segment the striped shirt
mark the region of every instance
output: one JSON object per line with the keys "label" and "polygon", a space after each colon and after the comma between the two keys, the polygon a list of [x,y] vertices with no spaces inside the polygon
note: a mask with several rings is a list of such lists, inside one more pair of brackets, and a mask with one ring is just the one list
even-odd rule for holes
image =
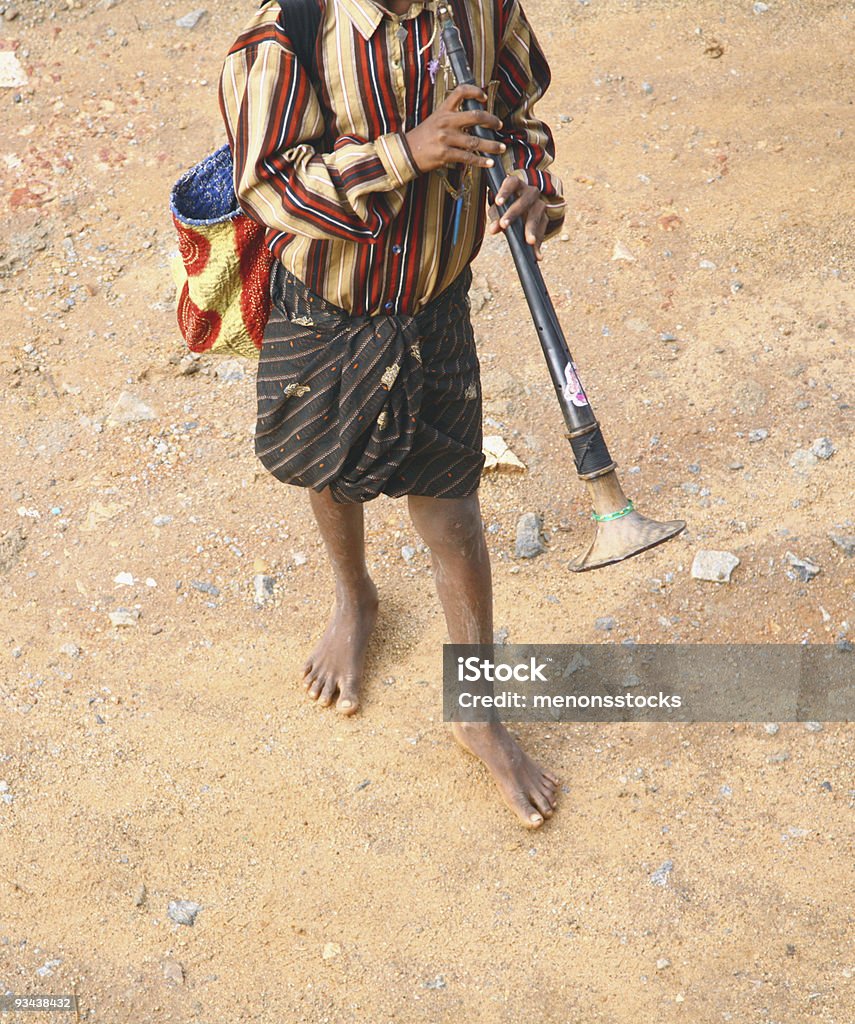
{"label": "striped shirt", "polygon": [[[300,65],[288,34],[287,15],[274,0],[262,6],[230,49],[220,80],[219,99],[235,164],[235,191],[244,210],[267,227],[267,245],[284,266],[316,293],[351,314],[415,314],[449,285],[480,250],[486,218],[486,177],[474,167],[454,238],[455,200],[446,187],[459,188],[465,172],[457,165],[442,172],[419,173],[404,136],[439,106],[454,84],[441,69],[433,81],[428,62],[440,56],[432,5],[414,2],[404,16],[391,15],[369,0],[319,0],[323,5],[312,74]],[[550,83],[549,67],[517,0],[452,0],[451,4],[475,78],[495,99],[493,110],[503,122],[504,169],[539,188],[548,208],[547,237],[559,229],[565,213],[560,180],[545,170],[555,157],[551,130],[534,115],[533,108]]]}

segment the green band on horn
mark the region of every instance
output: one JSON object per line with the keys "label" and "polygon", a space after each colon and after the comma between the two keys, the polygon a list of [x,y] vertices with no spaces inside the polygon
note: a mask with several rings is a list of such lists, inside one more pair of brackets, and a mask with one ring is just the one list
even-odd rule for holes
{"label": "green band on horn", "polygon": [[599,515],[595,513],[592,513],[591,518],[598,522],[607,522],[615,520],[625,516],[634,510],[634,506],[631,499],[624,508],[604,515]]}

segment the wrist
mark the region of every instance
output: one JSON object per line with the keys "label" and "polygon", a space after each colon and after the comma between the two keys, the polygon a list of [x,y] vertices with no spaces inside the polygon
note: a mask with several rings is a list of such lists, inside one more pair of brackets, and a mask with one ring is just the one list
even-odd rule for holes
{"label": "wrist", "polygon": [[375,140],[377,154],[391,180],[398,186],[405,185],[415,178],[421,172],[419,168],[409,141],[404,132],[393,132],[381,136]]}

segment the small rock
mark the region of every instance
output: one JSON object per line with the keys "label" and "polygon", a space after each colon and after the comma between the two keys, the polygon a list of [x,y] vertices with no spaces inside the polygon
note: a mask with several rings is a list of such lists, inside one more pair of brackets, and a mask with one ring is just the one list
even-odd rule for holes
{"label": "small rock", "polygon": [[244,365],[236,359],[227,359],[220,362],[215,371],[215,376],[220,380],[224,382],[233,382],[242,380],[245,375]]}
{"label": "small rock", "polygon": [[515,555],[519,558],[532,558],[542,553],[546,550],[541,537],[542,518],[535,513],[529,512],[522,515],[518,521],[516,534]]}
{"label": "small rock", "polygon": [[62,654],[66,655],[67,657],[77,659],[80,655],[80,649],[76,644],[69,642],[60,646],[59,651]]}
{"label": "small rock", "polygon": [[831,439],[827,437],[823,437],[815,440],[810,447],[810,451],[817,459],[826,460],[830,459],[835,452],[836,448]]}
{"label": "small rock", "polygon": [[600,617],[595,620],[595,629],[602,631],[610,631],[614,629],[616,625],[616,620],[611,616],[607,616],[603,617]]}
{"label": "small rock", "polygon": [[699,268],[701,269],[716,270],[716,264],[709,260],[704,259],[699,262]]}
{"label": "small rock", "polygon": [[187,376],[197,373],[201,367],[200,362],[200,357],[195,353],[188,353],[178,362],[178,374]]}
{"label": "small rock", "polygon": [[852,558],[855,553],[855,535],[848,535],[841,533],[831,532],[827,535],[832,542],[842,550],[847,558]]}
{"label": "small rock", "polygon": [[0,89],[17,89],[28,84],[29,80],[22,64],[10,50],[0,50]]}
{"label": "small rock", "polygon": [[509,630],[507,627],[503,627],[494,633],[494,644],[503,645],[507,644],[509,637]]}
{"label": "small rock", "polygon": [[748,438],[749,443],[756,443],[765,440],[768,436],[768,430],[761,428],[749,431]]}
{"label": "small rock", "polygon": [[197,9],[175,20],[176,26],[183,29],[190,30],[195,28],[207,13],[205,9]]}
{"label": "small rock", "polygon": [[739,461],[735,461],[728,464],[728,469],[732,471],[737,471],[744,468],[744,463]]}
{"label": "small rock", "polygon": [[135,906],[138,907],[142,906],[145,902],[147,894],[147,890],[145,884],[140,884],[135,892],[133,901]]}
{"label": "small rock", "polygon": [[663,957],[656,960],[656,967],[657,971],[664,970],[671,966],[671,961],[668,959]]}
{"label": "small rock", "polygon": [[805,449],[799,449],[793,453],[789,460],[790,467],[799,472],[806,472],[816,466],[819,461],[812,451]]}
{"label": "small rock", "polygon": [[485,456],[484,472],[496,471],[501,472],[525,472],[527,466],[513,453],[508,445],[500,435],[490,435],[483,438],[483,452]]}
{"label": "small rock", "polygon": [[424,988],[432,990],[441,990],[446,988],[446,982],[443,976],[439,975],[434,978],[434,979],[424,982]]}
{"label": "small rock", "polygon": [[135,580],[131,572],[119,572],[114,578],[114,583],[118,585],[129,586],[134,586]]}
{"label": "small rock", "polygon": [[611,260],[615,261],[636,262],[636,257],[624,243],[618,240],[614,245]]}
{"label": "small rock", "polygon": [[7,22],[11,22],[15,20],[19,16],[19,12],[17,8],[11,7],[7,7],[4,13],[4,17]]}
{"label": "small rock", "polygon": [[275,582],[275,578],[264,574],[258,574],[253,577],[253,583],[254,601],[257,606],[263,606],[274,596]]}
{"label": "small rock", "polygon": [[341,952],[341,946],[337,943],[329,942],[324,945],[322,953],[322,958],[325,960],[329,960],[338,956]]}
{"label": "small rock", "polygon": [[62,958],[58,958],[56,959],[48,960],[43,965],[36,969],[37,976],[42,977],[48,977],[52,975],[54,970],[62,964]]}
{"label": "small rock", "polygon": [[780,752],[768,755],[766,759],[767,763],[774,764],[779,764],[787,762],[790,758],[789,752],[782,751]]}
{"label": "small rock", "polygon": [[768,4],[759,0],[755,2],[752,9],[755,14],[759,14],[767,12],[770,9]]}
{"label": "small rock", "polygon": [[776,735],[780,730],[779,724],[775,723],[765,723],[764,727],[764,731],[769,735]]}
{"label": "small rock", "polygon": [[173,900],[169,902],[167,910],[168,917],[177,924],[192,926],[198,913],[203,908],[199,904],[192,901],[183,900]]}
{"label": "small rock", "polygon": [[493,295],[486,277],[482,275],[474,279],[468,295],[470,305],[471,315],[475,316],[480,313],[489,302],[493,300]]}
{"label": "small rock", "polygon": [[800,558],[788,550],[785,554],[786,560],[793,569],[787,572],[789,578],[798,580],[802,582],[808,582],[817,576],[821,570],[819,566],[811,560],[806,558]]}
{"label": "small rock", "polygon": [[692,578],[700,580],[716,582],[730,582],[731,572],[740,564],[740,560],[730,552],[711,550],[700,550],[695,555],[691,569]]}
{"label": "small rock", "polygon": [[304,553],[300,552],[294,552],[293,554],[294,566],[301,566],[307,564],[307,557]]}
{"label": "small rock", "polygon": [[643,92],[647,95],[653,94],[654,88],[651,83],[644,81],[641,86]]}
{"label": "small rock", "polygon": [[662,865],[649,875],[649,879],[652,884],[661,887],[666,887],[669,883],[669,877],[673,869],[673,863],[670,859],[665,861]]}
{"label": "small rock", "polygon": [[136,396],[124,390],[119,396],[113,408],[105,421],[108,426],[115,426],[153,420],[157,417],[154,409]]}
{"label": "small rock", "polygon": [[403,559],[408,563],[412,561],[417,553],[415,548],[409,545],[406,545],[401,548],[401,554]]}
{"label": "small rock", "polygon": [[213,597],[218,597],[220,594],[220,589],[210,582],[194,580],[190,584],[192,588],[200,592],[208,594]]}
{"label": "small rock", "polygon": [[153,520],[153,524],[157,527],[162,527],[167,525],[173,521],[173,516],[166,514],[156,516]]}
{"label": "small rock", "polygon": [[168,981],[178,984],[183,985],[185,980],[184,969],[181,963],[172,959],[166,959],[161,964],[163,976]]}
{"label": "small rock", "polygon": [[119,608],[108,613],[111,624],[116,627],[130,627],[136,625],[140,617],[140,611],[136,609]]}
{"label": "small rock", "polygon": [[805,727],[806,731],[813,733],[818,733],[823,731],[823,723],[816,721],[809,721],[805,723]]}

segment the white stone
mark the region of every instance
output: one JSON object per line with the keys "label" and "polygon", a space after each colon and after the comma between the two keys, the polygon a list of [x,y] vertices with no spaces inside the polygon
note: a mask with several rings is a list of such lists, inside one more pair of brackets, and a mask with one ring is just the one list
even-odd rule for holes
{"label": "white stone", "polygon": [[730,552],[711,550],[700,550],[695,555],[691,569],[692,578],[706,581],[719,582],[730,582],[731,573],[740,563],[740,559]]}
{"label": "white stone", "polygon": [[118,398],[106,421],[107,425],[114,426],[154,420],[156,416],[154,409],[149,405],[136,396],[124,390]]}

